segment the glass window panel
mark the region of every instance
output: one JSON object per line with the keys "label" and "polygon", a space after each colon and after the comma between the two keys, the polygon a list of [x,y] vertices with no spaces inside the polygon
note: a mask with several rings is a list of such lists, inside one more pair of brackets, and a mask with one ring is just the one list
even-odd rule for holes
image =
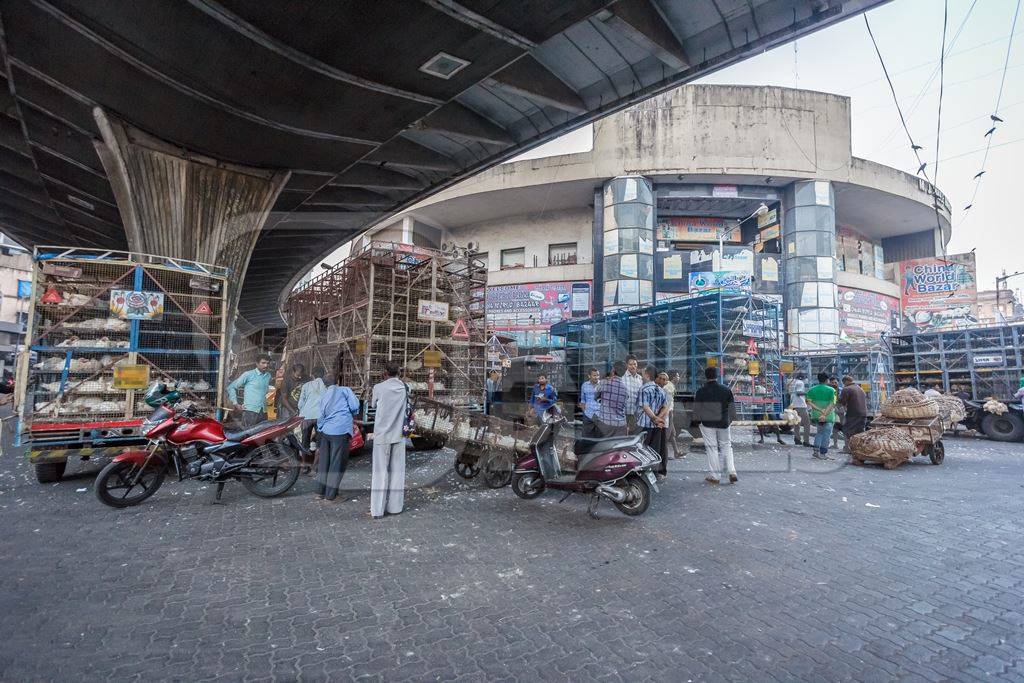
{"label": "glass window panel", "polygon": [[501,269],[517,268],[521,268],[525,266],[525,248],[518,248],[516,249],[507,249],[501,251]]}
{"label": "glass window panel", "polygon": [[650,280],[654,280],[654,260],[652,255],[646,255],[642,254],[639,256],[638,265],[639,277]]}
{"label": "glass window panel", "polygon": [[620,280],[618,283],[618,305],[639,305],[639,283],[635,280]]}
{"label": "glass window panel", "polygon": [[604,280],[617,279],[621,276],[620,269],[620,258],[618,255],[604,256]]}
{"label": "glass window panel", "polygon": [[637,252],[639,249],[639,237],[640,231],[635,229],[624,230],[619,230],[619,247],[618,251],[621,253]]}
{"label": "glass window panel", "polygon": [[604,306],[614,306],[616,301],[617,281],[606,281],[604,284],[604,295],[603,300]]}
{"label": "glass window panel", "polygon": [[646,254],[653,254],[653,240],[650,232],[643,230],[639,236],[639,252]]}
{"label": "glass window panel", "polygon": [[622,254],[620,262],[620,272],[622,277],[627,278],[638,278],[638,258],[636,254]]}
{"label": "glass window panel", "polygon": [[653,221],[652,207],[644,204],[629,203],[610,206],[604,209],[604,229],[653,227]]}
{"label": "glass window panel", "polygon": [[818,306],[832,308],[836,307],[837,292],[835,284],[829,283],[818,283],[817,288]]}
{"label": "glass window panel", "polygon": [[797,282],[819,280],[816,257],[798,257],[790,259],[786,262],[786,276],[788,282]]}
{"label": "glass window panel", "polygon": [[639,298],[641,304],[648,304],[653,303],[653,283],[649,281],[640,281],[639,286]]}
{"label": "glass window panel", "polygon": [[549,254],[548,265],[569,265],[577,263],[577,243],[567,243],[553,244],[549,245]]}
{"label": "glass window panel", "polygon": [[826,256],[824,257],[817,257],[817,278],[831,280],[834,276],[834,259],[830,256]]}
{"label": "glass window panel", "polygon": [[802,307],[818,307],[817,289],[815,283],[806,283],[801,285],[802,289],[801,296],[799,300],[799,305]]}
{"label": "glass window panel", "polygon": [[619,250],[619,230],[609,230],[604,233],[604,255],[618,254]]}

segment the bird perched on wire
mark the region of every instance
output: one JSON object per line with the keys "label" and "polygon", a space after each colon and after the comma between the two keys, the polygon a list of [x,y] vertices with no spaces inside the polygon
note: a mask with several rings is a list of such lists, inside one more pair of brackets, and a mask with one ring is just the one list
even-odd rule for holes
{"label": "bird perched on wire", "polygon": [[991,135],[995,132],[996,128],[994,125],[993,127],[988,130],[983,137],[987,137]]}
{"label": "bird perched on wire", "polygon": [[925,163],[922,163],[917,171],[917,174],[921,174],[925,169],[927,165],[927,162],[923,162]]}
{"label": "bird perched on wire", "polygon": [[993,115],[990,115],[990,118],[993,122],[998,123],[1004,122],[1004,120],[999,117],[995,114],[991,114]]}
{"label": "bird perched on wire", "polygon": [[912,150],[914,151],[918,151],[923,150],[923,147],[919,145],[915,144],[912,144]]}
{"label": "bird perched on wire", "polygon": [[981,171],[974,176],[974,179],[977,179],[983,176],[986,172],[984,170],[982,171]]}

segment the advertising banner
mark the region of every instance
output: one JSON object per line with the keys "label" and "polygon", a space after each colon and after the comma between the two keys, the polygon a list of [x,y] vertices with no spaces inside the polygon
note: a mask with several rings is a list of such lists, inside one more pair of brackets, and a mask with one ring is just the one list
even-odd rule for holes
{"label": "advertising banner", "polygon": [[689,277],[689,291],[693,293],[708,292],[720,290],[735,292],[750,292],[752,279],[751,274],[731,271],[712,271],[708,272],[690,272]]}
{"label": "advertising banner", "polygon": [[488,286],[486,296],[487,319],[490,330],[499,332],[547,331],[551,325],[575,317],[587,317],[591,311],[591,281],[569,281],[495,286]]}
{"label": "advertising banner", "polygon": [[714,217],[690,217],[668,216],[658,218],[657,235],[658,240],[696,242],[717,242],[719,234],[723,234],[723,241],[727,243],[740,242],[740,233],[736,222]]}
{"label": "advertising banner", "polygon": [[966,327],[977,323],[975,312],[977,301],[976,266],[974,253],[952,255],[947,258],[932,257],[899,262],[898,269],[904,332],[933,331]]}
{"label": "advertising banner", "polygon": [[899,329],[899,300],[894,297],[867,291],[838,286],[839,302],[840,341],[844,343],[855,344],[877,341],[882,333],[890,333]]}

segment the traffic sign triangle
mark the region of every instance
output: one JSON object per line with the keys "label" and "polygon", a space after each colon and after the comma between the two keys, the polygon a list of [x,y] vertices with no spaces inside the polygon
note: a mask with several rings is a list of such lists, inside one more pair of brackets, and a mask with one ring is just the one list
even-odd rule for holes
{"label": "traffic sign triangle", "polygon": [[201,300],[195,308],[193,312],[195,314],[208,315],[212,314],[212,310],[209,304],[206,300]]}
{"label": "traffic sign triangle", "polygon": [[468,328],[465,322],[461,317],[456,322],[453,330],[451,334],[452,338],[469,340],[469,333]]}
{"label": "traffic sign triangle", "polygon": [[63,301],[62,297],[55,287],[51,285],[45,291],[41,299],[41,303],[52,304],[59,304]]}

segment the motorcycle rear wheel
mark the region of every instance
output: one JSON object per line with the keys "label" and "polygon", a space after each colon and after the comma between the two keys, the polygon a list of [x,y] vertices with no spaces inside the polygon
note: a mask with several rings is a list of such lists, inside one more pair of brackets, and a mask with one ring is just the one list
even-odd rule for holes
{"label": "motorcycle rear wheel", "polygon": [[619,487],[625,490],[627,494],[627,499],[621,503],[618,502],[614,503],[620,512],[629,516],[638,516],[643,514],[647,509],[651,501],[651,491],[649,483],[641,476],[634,475],[627,478]]}
{"label": "motorcycle rear wheel", "polygon": [[541,494],[545,488],[545,484],[543,479],[538,473],[515,473],[512,478],[511,485],[514,493],[519,497],[527,500],[535,498]]}
{"label": "motorcycle rear wheel", "polygon": [[[101,503],[116,508],[124,508],[137,505],[155,493],[161,486],[166,475],[166,468],[161,464],[149,464],[134,483],[132,483],[141,468],[139,464],[115,461],[108,464],[100,471],[94,483],[95,494]],[[134,490],[135,495],[131,495]]]}
{"label": "motorcycle rear wheel", "polygon": [[298,480],[302,464],[298,454],[290,447],[275,442],[271,442],[259,447],[254,453],[248,468],[258,468],[266,470],[263,475],[248,474],[240,476],[243,486],[254,495],[265,498],[270,498],[285,494]]}

